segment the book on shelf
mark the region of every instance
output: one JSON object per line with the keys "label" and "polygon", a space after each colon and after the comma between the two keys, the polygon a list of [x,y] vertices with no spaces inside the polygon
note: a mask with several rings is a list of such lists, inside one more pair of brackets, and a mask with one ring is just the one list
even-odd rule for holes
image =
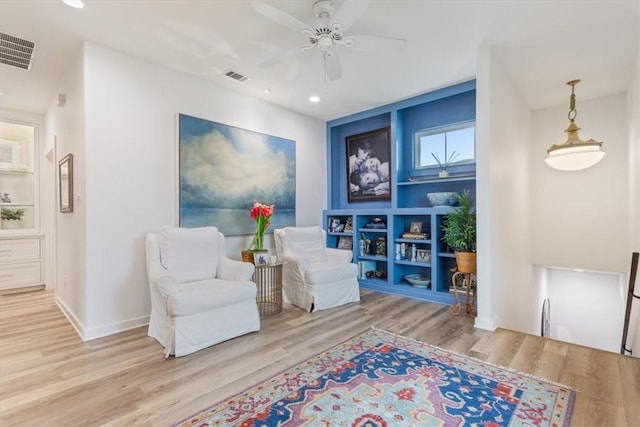
{"label": "book on shelf", "polygon": [[370,271],[374,273],[376,272],[376,261],[370,260],[362,260],[358,262],[358,277],[362,279],[368,278],[367,277],[366,273]]}
{"label": "book on shelf", "polygon": [[369,224],[365,224],[364,228],[375,229],[385,229],[387,228],[386,224],[382,223],[367,223]]}
{"label": "book on shelf", "polygon": [[430,235],[426,233],[405,232],[404,234],[403,232],[402,238],[409,239],[425,240],[429,239]]}

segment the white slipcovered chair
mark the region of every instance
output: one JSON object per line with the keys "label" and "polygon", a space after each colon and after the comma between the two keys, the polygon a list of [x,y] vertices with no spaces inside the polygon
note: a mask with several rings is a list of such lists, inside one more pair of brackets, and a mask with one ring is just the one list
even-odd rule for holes
{"label": "white slipcovered chair", "polygon": [[351,262],[353,255],[351,251],[326,247],[326,232],[319,227],[286,227],[282,229],[275,229],[274,234],[277,257],[283,264],[283,289],[286,299],[291,303],[309,312],[327,309],[360,300],[357,266]]}
{"label": "white slipcovered chair", "polygon": [[173,354],[177,357],[186,355],[220,342],[260,329],[260,320],[256,300],[257,286],[251,279],[254,269],[252,264],[226,258],[224,235],[214,227],[192,229],[172,227],[164,227],[160,233],[149,233],[146,237],[146,259],[151,298],[151,311],[148,334],[164,345],[166,357]]}

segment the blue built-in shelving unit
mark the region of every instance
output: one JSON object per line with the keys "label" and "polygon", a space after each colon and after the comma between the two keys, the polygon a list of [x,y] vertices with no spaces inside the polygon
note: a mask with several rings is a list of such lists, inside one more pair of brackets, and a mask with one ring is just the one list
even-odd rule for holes
{"label": "blue built-in shelving unit", "polygon": [[[449,178],[438,178],[436,169],[416,173],[412,170],[415,132],[463,122],[475,121],[476,111],[475,80],[455,85],[391,104],[330,121],[327,125],[328,190],[327,199],[328,209],[323,212],[324,226],[328,232],[327,246],[338,247],[340,240],[351,239],[355,262],[368,261],[362,265],[367,268],[374,266],[379,275],[359,279],[362,288],[445,304],[452,304],[456,298],[450,292],[451,270],[455,265],[455,257],[441,241],[441,229],[443,218],[452,208],[429,206],[426,193],[445,191],[461,192],[468,189],[474,201],[476,192],[475,163],[451,167]],[[391,139],[390,152],[391,200],[348,202],[348,160],[346,142],[348,137],[389,126]],[[396,244],[406,246],[414,245],[423,254],[428,250],[429,260],[396,259]],[[418,274],[431,279],[429,288],[415,287],[405,280],[405,275]],[[421,230],[426,236],[421,239],[408,239],[402,237],[414,223],[421,223]],[[339,219],[341,224],[351,223],[350,230],[330,231],[331,219]],[[360,253],[359,242],[363,237],[371,241],[368,253]],[[366,226],[378,217],[386,224],[386,228],[371,228]],[[386,243],[386,254],[375,253],[382,238]]]}

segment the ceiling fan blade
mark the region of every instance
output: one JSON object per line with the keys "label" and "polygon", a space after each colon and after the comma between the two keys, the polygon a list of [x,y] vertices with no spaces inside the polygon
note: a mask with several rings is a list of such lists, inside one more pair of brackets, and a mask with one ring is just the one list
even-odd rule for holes
{"label": "ceiling fan blade", "polygon": [[354,35],[347,38],[353,40],[352,50],[361,51],[370,51],[382,49],[388,50],[393,49],[399,49],[405,47],[407,40],[405,39],[391,37],[381,36]]}
{"label": "ceiling fan blade", "polygon": [[289,49],[282,52],[266,60],[258,65],[262,68],[267,68],[277,64],[291,58],[295,56],[301,52],[303,52],[301,49],[296,47],[296,48]]}
{"label": "ceiling fan blade", "polygon": [[251,5],[257,12],[279,24],[297,31],[309,30],[313,32],[313,30],[310,26],[294,17],[269,4],[259,0],[251,1]]}
{"label": "ceiling fan blade", "polygon": [[329,78],[331,80],[338,80],[341,76],[341,67],[339,59],[336,53],[332,51],[326,50],[323,55],[324,59],[325,73]]}
{"label": "ceiling fan blade", "polygon": [[331,18],[331,23],[336,23],[341,25],[343,31],[347,31],[366,10],[369,6],[371,0],[344,0],[341,6],[336,10]]}

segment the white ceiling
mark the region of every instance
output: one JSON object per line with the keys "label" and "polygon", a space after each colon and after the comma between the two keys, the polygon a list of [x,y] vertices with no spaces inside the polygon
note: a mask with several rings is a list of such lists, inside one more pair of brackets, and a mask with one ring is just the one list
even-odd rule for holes
{"label": "white ceiling", "polygon": [[[37,42],[34,66],[28,71],[0,64],[0,107],[42,113],[56,95],[56,84],[84,40],[89,40],[247,94],[320,119],[328,120],[427,92],[434,89],[474,78],[478,46],[488,45],[500,60],[528,105],[534,109],[567,103],[570,91],[565,82],[578,77],[584,81],[576,88],[579,109],[579,100],[623,92],[629,86],[633,64],[638,55],[639,1],[593,0],[482,1],[374,0],[346,34],[382,35],[407,39],[406,47],[400,50],[363,52],[336,46],[342,65],[342,79],[325,82],[320,51],[312,50],[269,68],[260,68],[260,63],[285,50],[307,44],[306,37],[271,21],[255,11],[248,1],[196,0],[86,0],[84,9],[73,9],[56,0],[0,0],[0,32]],[[314,0],[264,1],[312,25],[315,20],[312,11]],[[223,75],[229,68],[251,77],[245,82],[234,81]],[[312,93],[320,96],[322,101],[314,105],[307,100]]]}

